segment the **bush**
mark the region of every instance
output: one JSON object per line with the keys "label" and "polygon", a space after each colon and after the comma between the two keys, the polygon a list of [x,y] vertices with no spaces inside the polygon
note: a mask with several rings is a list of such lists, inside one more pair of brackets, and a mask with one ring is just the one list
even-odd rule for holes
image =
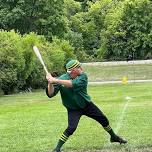
{"label": "bush", "polygon": [[23,51],[21,45],[21,36],[13,31],[12,31],[9,32],[1,30],[3,31],[0,31],[0,64],[1,68],[0,75],[0,87],[6,95],[14,91],[19,87],[22,86],[22,79],[20,76],[20,75],[24,69],[25,65],[25,61],[23,55]]}
{"label": "bush", "polygon": [[0,87],[4,94],[9,94],[21,89],[24,90],[30,87],[35,89],[39,88],[43,88],[46,86],[45,73],[42,66],[34,53],[33,48],[34,45],[38,46],[38,47],[46,65],[49,71],[56,71],[61,74],[64,70],[64,66],[66,61],[70,58],[75,58],[75,55],[73,53],[73,49],[69,43],[68,41],[62,40],[53,37],[53,41],[54,42],[50,43],[46,40],[44,36],[36,35],[38,34],[30,33],[22,36],[19,34],[12,31],[9,32],[1,30],[3,31],[0,31],[0,64],[1,68],[0,75]]}
{"label": "bush", "polygon": [[33,45],[39,46],[38,47],[39,49],[43,59],[50,73],[53,72],[62,73],[64,70],[64,65],[67,59],[69,58],[73,58],[74,56],[72,49],[72,48],[68,42],[64,40],[56,39],[58,38],[53,38],[53,39],[52,43],[50,43],[46,40],[44,36],[37,35],[33,33],[31,33],[23,36],[24,56],[26,63],[23,76],[24,75],[25,75],[24,78],[26,81],[26,82],[23,88],[26,88],[31,87],[35,89],[40,88],[44,88],[46,85],[45,72],[42,66],[34,53],[32,49]]}

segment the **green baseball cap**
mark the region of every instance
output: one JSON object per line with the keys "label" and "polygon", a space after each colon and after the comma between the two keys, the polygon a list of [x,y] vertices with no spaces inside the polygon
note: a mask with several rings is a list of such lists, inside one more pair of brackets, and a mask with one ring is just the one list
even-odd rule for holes
{"label": "green baseball cap", "polygon": [[73,60],[73,59],[69,61],[66,65],[66,69],[69,71],[70,71],[78,66],[80,66],[80,62],[77,60]]}

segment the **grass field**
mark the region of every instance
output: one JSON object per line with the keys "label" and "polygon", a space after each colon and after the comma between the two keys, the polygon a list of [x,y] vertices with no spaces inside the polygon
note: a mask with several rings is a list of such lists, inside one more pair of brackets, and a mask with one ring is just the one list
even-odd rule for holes
{"label": "grass field", "polygon": [[[105,113],[108,117],[110,121],[113,128],[118,131],[118,133],[124,137],[129,141],[127,145],[110,144],[109,139],[109,135],[104,131],[100,125],[93,120],[86,117],[82,117],[77,130],[71,138],[67,142],[64,146],[63,149],[64,152],[79,152],[81,151],[96,152],[152,152],[152,83],[142,83],[144,84],[112,85],[89,86],[89,93],[92,97],[92,99]],[[52,150],[56,144],[59,137],[66,127],[67,123],[66,109],[62,106],[61,102],[59,95],[51,99],[47,98],[43,90],[35,92],[26,94],[18,94],[10,96],[6,96],[0,97],[0,152],[48,152]],[[132,98],[129,102],[126,98],[128,96]],[[126,105],[125,112],[123,110]]]}
{"label": "grass field", "polygon": [[152,64],[141,64],[139,65],[112,65],[108,66],[100,65],[91,65],[93,66],[87,65],[83,65],[84,70],[87,72],[89,79],[89,81],[121,81],[124,76],[127,76],[129,80],[143,80],[152,79]]}

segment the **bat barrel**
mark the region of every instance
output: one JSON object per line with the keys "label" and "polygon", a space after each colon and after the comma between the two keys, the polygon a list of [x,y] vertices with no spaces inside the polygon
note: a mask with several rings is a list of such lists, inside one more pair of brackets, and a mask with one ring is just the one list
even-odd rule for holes
{"label": "bat barrel", "polygon": [[38,48],[36,47],[38,46],[33,46],[33,49],[36,55],[43,66],[44,69],[47,75],[49,73],[45,65],[41,55]]}

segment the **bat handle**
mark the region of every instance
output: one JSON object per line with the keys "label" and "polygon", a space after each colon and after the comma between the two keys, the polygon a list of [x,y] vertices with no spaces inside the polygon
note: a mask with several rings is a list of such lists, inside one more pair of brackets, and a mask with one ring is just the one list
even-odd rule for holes
{"label": "bat handle", "polygon": [[47,75],[49,73],[46,67],[44,65],[44,69]]}

